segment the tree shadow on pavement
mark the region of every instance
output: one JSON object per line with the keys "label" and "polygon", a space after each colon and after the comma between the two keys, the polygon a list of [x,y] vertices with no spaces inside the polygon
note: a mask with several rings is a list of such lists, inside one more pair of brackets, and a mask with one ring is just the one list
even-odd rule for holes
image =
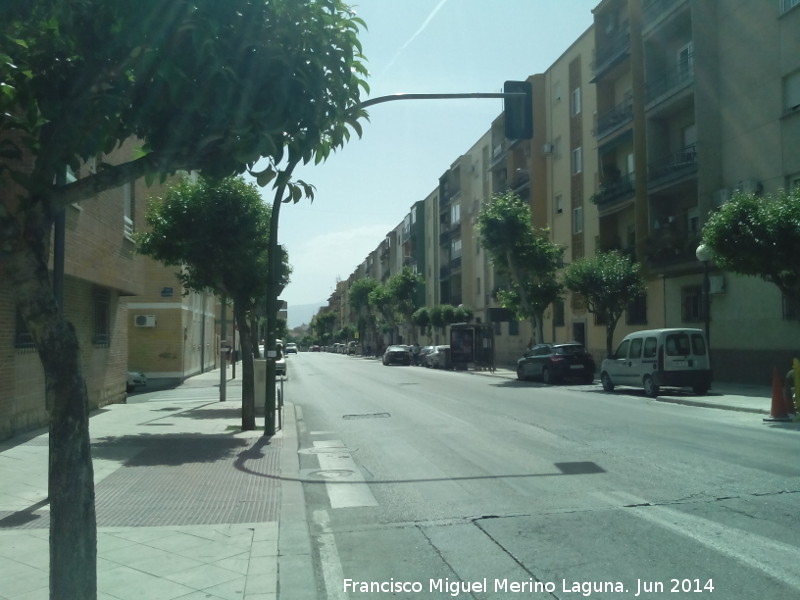
{"label": "tree shadow on pavement", "polygon": [[96,459],[121,460],[124,467],[161,466],[174,466],[195,463],[213,463],[231,459],[252,445],[254,438],[237,438],[226,435],[208,435],[189,433],[182,434],[140,434],[128,436],[99,438],[92,441],[92,457]]}

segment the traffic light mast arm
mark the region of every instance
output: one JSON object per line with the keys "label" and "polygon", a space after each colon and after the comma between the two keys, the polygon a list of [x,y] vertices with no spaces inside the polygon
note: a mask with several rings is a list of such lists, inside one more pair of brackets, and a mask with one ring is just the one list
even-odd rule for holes
{"label": "traffic light mast arm", "polygon": [[373,105],[386,102],[400,100],[415,100],[438,99],[471,99],[494,98],[511,98],[517,96],[525,96],[524,92],[520,92],[506,93],[498,92],[496,93],[441,93],[437,94],[421,93],[401,93],[377,97],[365,101],[360,104],[360,108],[366,108]]}
{"label": "traffic light mast arm", "polygon": [[504,92],[488,93],[442,93],[438,94],[418,93],[401,93],[373,98],[360,103],[359,108],[363,109],[376,104],[400,100],[474,99],[493,98],[504,98],[505,127],[505,136],[510,139],[531,139],[533,134],[532,95],[532,88],[529,81],[506,81],[503,88]]}

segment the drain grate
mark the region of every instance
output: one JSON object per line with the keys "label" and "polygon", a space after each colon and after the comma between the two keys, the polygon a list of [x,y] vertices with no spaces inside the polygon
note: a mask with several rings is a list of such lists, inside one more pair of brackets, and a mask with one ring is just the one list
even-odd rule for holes
{"label": "drain grate", "polygon": [[357,414],[348,414],[341,417],[346,420],[363,419],[387,418],[391,417],[390,413],[384,412],[379,413]]}

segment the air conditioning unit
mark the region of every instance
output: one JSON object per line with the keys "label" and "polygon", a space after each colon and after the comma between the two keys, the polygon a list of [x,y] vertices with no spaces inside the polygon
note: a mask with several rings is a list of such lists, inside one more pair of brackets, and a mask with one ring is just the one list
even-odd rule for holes
{"label": "air conditioning unit", "polygon": [[155,327],[156,323],[156,315],[136,315],[134,321],[135,319],[135,327]]}
{"label": "air conditioning unit", "polygon": [[554,153],[555,147],[553,143],[545,143],[542,148],[542,153],[545,155],[551,155]]}

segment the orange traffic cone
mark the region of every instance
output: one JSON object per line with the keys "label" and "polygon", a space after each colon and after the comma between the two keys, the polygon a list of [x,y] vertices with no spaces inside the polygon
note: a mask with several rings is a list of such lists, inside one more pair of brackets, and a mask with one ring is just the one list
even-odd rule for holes
{"label": "orange traffic cone", "polygon": [[771,407],[771,418],[766,420],[774,421],[778,420],[782,421],[789,420],[788,414],[786,408],[786,404],[780,375],[777,368],[773,368],[772,392]]}

